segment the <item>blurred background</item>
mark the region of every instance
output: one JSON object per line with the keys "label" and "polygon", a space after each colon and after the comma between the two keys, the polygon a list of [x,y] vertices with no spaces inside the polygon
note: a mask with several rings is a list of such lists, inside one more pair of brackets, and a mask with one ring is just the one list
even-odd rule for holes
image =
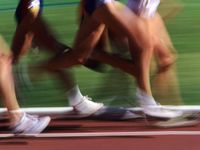
{"label": "blurred background", "polygon": [[[176,80],[174,85],[172,84],[170,89],[180,90],[177,97],[174,101],[170,96],[171,93],[167,90],[165,94],[170,97],[165,98],[165,102],[161,101],[164,104],[193,104],[195,105],[200,104],[200,47],[200,5],[199,0],[165,0],[158,10],[164,16],[173,7],[177,8],[178,11],[167,19],[166,24],[168,30],[178,54],[177,63],[177,72],[175,76],[177,75]],[[68,106],[68,103],[66,93],[56,79],[55,79],[47,74],[38,75],[34,74],[34,64],[35,64],[44,58],[49,57],[44,52],[40,52],[37,48],[30,50],[29,54],[22,59],[18,65],[14,67],[14,72],[16,80],[16,88],[20,104],[25,107],[64,106]],[[132,77],[117,70],[107,67],[105,73],[98,73],[90,70],[84,67],[77,67],[73,69],[78,84],[83,94],[92,97],[96,101],[103,102],[107,105],[118,106],[136,106],[135,97],[135,82]],[[78,26],[77,11],[79,0],[44,0],[44,7],[43,16],[49,24],[51,29],[54,30],[59,40],[71,46]],[[18,0],[0,0],[0,32],[7,42],[10,45],[16,26],[14,15]],[[159,88],[156,88],[156,93],[159,94]],[[168,83],[171,78],[170,76],[166,82]],[[124,3],[126,1],[120,1]]]}

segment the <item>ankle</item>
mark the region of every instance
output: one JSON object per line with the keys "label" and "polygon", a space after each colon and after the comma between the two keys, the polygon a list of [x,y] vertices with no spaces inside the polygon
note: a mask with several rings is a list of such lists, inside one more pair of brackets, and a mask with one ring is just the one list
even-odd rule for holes
{"label": "ankle", "polygon": [[74,106],[78,104],[82,101],[83,96],[78,86],[76,86],[74,87],[67,92],[68,97],[69,101],[69,105],[72,106]]}
{"label": "ankle", "polygon": [[16,110],[14,110],[8,111],[10,119],[10,123],[11,125],[15,125],[19,123],[20,121],[21,123],[21,121],[25,115],[25,112],[21,111],[23,110],[18,109]]}
{"label": "ankle", "polygon": [[150,106],[156,106],[157,104],[153,97],[154,96],[149,95],[144,91],[139,88],[137,88],[136,92],[136,96],[139,103],[141,107]]}

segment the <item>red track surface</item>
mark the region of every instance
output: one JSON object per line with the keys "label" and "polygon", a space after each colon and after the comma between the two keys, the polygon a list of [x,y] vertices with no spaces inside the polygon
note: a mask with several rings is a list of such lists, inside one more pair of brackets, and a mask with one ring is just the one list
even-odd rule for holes
{"label": "red track surface", "polygon": [[[186,136],[168,135],[164,135],[162,136],[146,136],[124,137],[109,137],[77,138],[0,138],[0,150],[48,150],[148,150],[200,150],[200,135],[193,136],[193,135]],[[74,120],[60,119],[58,120],[53,120],[48,128],[45,133],[69,133],[100,132],[110,132],[133,131],[169,131],[173,130],[178,131],[200,131],[200,125],[194,127],[166,129],[160,129],[148,126],[145,124],[144,120],[116,121],[111,121],[89,120]],[[8,133],[6,121],[0,121],[0,133]]]}

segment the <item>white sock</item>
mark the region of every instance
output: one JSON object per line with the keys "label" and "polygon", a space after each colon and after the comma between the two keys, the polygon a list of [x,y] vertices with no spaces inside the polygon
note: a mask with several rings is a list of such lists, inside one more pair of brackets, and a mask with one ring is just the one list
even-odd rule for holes
{"label": "white sock", "polygon": [[69,104],[70,106],[74,106],[80,103],[82,99],[83,95],[82,95],[80,90],[78,86],[73,87],[75,88],[70,89],[67,93],[68,98],[69,100]]}
{"label": "white sock", "polygon": [[157,104],[153,97],[148,95],[147,94],[147,93],[142,90],[138,88],[137,88],[136,92],[136,96],[138,100],[140,105],[143,106],[156,106]]}

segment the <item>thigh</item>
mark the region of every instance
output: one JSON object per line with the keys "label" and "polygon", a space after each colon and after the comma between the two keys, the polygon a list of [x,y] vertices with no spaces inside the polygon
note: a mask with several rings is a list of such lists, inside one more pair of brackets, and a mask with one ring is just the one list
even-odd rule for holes
{"label": "thigh", "polygon": [[[20,0],[20,1],[17,7],[15,14],[16,20],[18,25],[17,26],[13,40],[12,47],[14,51],[21,51],[22,47],[23,49],[24,45],[26,45],[27,41],[30,41],[27,43],[31,43],[33,38],[32,29],[34,25],[34,23],[36,19],[32,11],[35,10],[36,12],[34,13],[39,13],[40,9],[37,11],[34,9],[40,7],[40,0]],[[24,47],[29,47],[27,46]]]}
{"label": "thigh", "polygon": [[61,43],[57,40],[56,35],[50,28],[46,22],[43,18],[39,16],[34,23],[31,30],[34,34],[34,42],[36,42],[37,46],[41,47],[42,49],[47,50],[47,51],[56,54],[54,53],[58,53],[67,48],[64,44]]}
{"label": "thigh", "polygon": [[11,49],[14,55],[14,59],[18,59],[19,57],[23,55],[28,51],[31,46],[33,38],[34,35],[32,33],[30,27],[31,25],[28,21],[27,23],[26,17],[29,17],[27,16],[26,15],[25,19],[23,19],[19,25],[18,24],[13,38],[12,43]]}
{"label": "thigh", "polygon": [[94,18],[98,20],[100,22],[104,23],[106,26],[108,28],[114,32],[120,34],[118,35],[123,34],[129,38],[131,43],[131,41],[136,41],[136,42],[139,46],[144,48],[150,46],[150,41],[151,37],[150,33],[150,29],[148,25],[148,21],[145,19],[140,17],[133,13],[132,12],[131,10],[127,8],[123,10],[122,9],[118,9],[112,4],[108,4],[99,8],[94,12],[93,16],[95,16]]}
{"label": "thigh", "polygon": [[151,25],[152,27],[152,29],[157,38],[160,42],[166,46],[171,50],[175,50],[175,49],[172,42],[169,34],[166,28],[165,24],[162,19],[160,15],[157,13],[152,21]]}
{"label": "thigh", "polygon": [[99,40],[101,36],[102,35],[105,28],[105,25],[93,19],[92,16],[88,16],[86,17],[85,17],[76,35],[75,42],[74,40],[73,50],[80,55],[79,56],[79,57],[84,58],[88,58],[94,48]]}

